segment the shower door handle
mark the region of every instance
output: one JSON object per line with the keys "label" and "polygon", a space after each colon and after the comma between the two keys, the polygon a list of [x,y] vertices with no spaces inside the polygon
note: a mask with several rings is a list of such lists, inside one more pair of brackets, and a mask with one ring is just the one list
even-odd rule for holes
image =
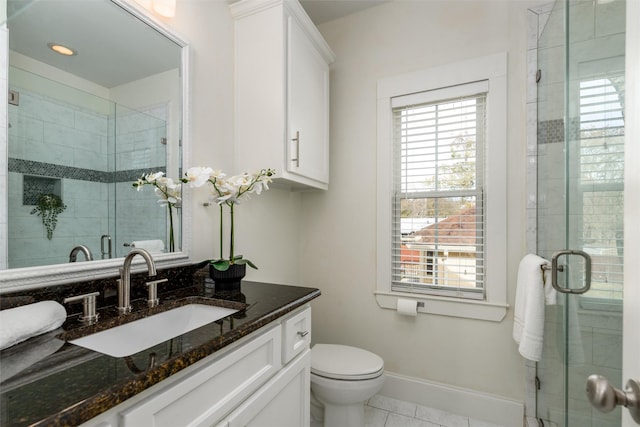
{"label": "shower door handle", "polygon": [[[590,255],[583,251],[579,250],[562,250],[554,253],[552,256],[551,274],[552,278],[552,285],[555,290],[562,293],[577,294],[583,294],[590,290],[591,282],[591,259]],[[563,271],[563,266],[558,264],[558,258],[563,255],[575,255],[582,256],[585,261],[585,283],[583,287],[579,288],[566,288],[558,285],[558,271]]]}
{"label": "shower door handle", "polygon": [[[112,240],[110,235],[105,234],[101,236],[101,251],[102,259],[105,259],[105,255],[107,255],[108,259],[112,259]],[[107,248],[105,251],[105,241],[107,244]]]}
{"label": "shower door handle", "polygon": [[598,375],[590,375],[587,380],[586,387],[586,394],[592,406],[604,413],[612,411],[617,406],[625,406],[629,411],[633,420],[640,424],[640,381],[632,379],[628,380],[624,391],[614,388],[609,382],[606,377]]}

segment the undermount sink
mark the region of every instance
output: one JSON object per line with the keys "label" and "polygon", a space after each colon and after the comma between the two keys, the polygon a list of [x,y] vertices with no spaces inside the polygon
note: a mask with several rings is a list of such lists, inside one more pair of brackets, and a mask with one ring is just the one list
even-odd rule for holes
{"label": "undermount sink", "polygon": [[68,342],[95,351],[115,357],[123,357],[131,355],[225,317],[238,312],[238,310],[224,307],[193,303],[182,306],[157,314],[99,332],[77,339]]}

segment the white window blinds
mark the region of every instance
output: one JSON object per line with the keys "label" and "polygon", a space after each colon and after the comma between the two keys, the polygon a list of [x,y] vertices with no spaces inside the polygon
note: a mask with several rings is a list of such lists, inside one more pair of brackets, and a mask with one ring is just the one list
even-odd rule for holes
{"label": "white window blinds", "polygon": [[481,299],[484,295],[484,214],[483,191],[486,102],[488,83],[484,81],[392,98],[394,137],[394,166],[392,214],[392,290]]}

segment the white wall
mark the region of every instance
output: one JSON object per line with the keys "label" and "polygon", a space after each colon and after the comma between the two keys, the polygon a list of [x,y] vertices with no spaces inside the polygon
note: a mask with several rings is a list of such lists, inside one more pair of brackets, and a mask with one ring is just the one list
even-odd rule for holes
{"label": "white wall", "polygon": [[504,267],[508,272],[508,301],[513,306],[517,265],[525,250],[525,115],[526,89],[527,9],[537,3],[522,1],[409,1],[399,0],[321,25],[319,29],[337,56],[331,74],[331,186],[327,193],[307,193],[302,196],[301,275],[302,285],[320,287],[323,295],[313,303],[314,316],[313,341],[358,345],[383,356],[388,371],[415,378],[438,382],[522,401],[524,392],[524,362],[511,338],[513,311],[500,323],[431,315],[420,315],[416,318],[403,318],[393,311],[379,308],[374,300],[376,244],[376,80],[384,77],[504,51],[509,54],[508,178],[508,256]]}
{"label": "white wall", "polygon": [[[232,174],[242,172],[233,170],[233,123],[234,87],[233,52],[234,46],[233,23],[226,0],[178,0],[176,18],[163,20],[191,43],[191,54],[191,165],[206,165]],[[236,207],[236,251],[243,254],[258,266],[259,270],[248,269],[247,279],[289,284],[299,284],[299,259],[297,242],[300,229],[300,194],[274,189],[259,196],[255,196]],[[192,220],[193,236],[191,248],[192,257],[196,260],[210,259],[218,256],[218,207],[202,207],[209,194],[203,190],[194,192],[192,207],[194,212]],[[263,165],[267,168],[273,165]]]}
{"label": "white wall", "polygon": [[[522,401],[524,392],[524,364],[511,338],[512,309],[501,323],[426,315],[411,320],[400,317],[393,311],[380,309],[374,300],[376,235],[375,190],[376,158],[376,82],[379,78],[503,51],[509,52],[509,82],[508,215],[509,257],[504,265],[508,272],[510,304],[514,303],[516,267],[525,250],[525,129],[527,8],[542,2],[524,1],[396,1],[322,25],[320,29],[337,56],[331,75],[331,185],[329,191],[298,194],[274,189],[239,206],[237,247],[262,268],[248,278],[321,288],[323,295],[314,302],[314,342],[350,343],[374,351],[385,359],[386,369],[403,375],[462,387]],[[166,21],[192,43],[192,164],[205,164],[228,171],[233,159],[233,28],[226,1],[179,1],[176,18]],[[203,192],[193,199],[193,257],[204,259],[217,255],[217,211],[202,207]]]}

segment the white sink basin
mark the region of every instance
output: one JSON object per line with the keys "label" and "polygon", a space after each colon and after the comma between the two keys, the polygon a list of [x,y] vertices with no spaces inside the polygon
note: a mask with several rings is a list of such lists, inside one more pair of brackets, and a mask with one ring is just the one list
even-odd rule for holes
{"label": "white sink basin", "polygon": [[77,339],[68,342],[92,350],[115,357],[122,357],[131,355],[195,329],[230,315],[239,310],[202,304],[188,304],[167,311]]}

